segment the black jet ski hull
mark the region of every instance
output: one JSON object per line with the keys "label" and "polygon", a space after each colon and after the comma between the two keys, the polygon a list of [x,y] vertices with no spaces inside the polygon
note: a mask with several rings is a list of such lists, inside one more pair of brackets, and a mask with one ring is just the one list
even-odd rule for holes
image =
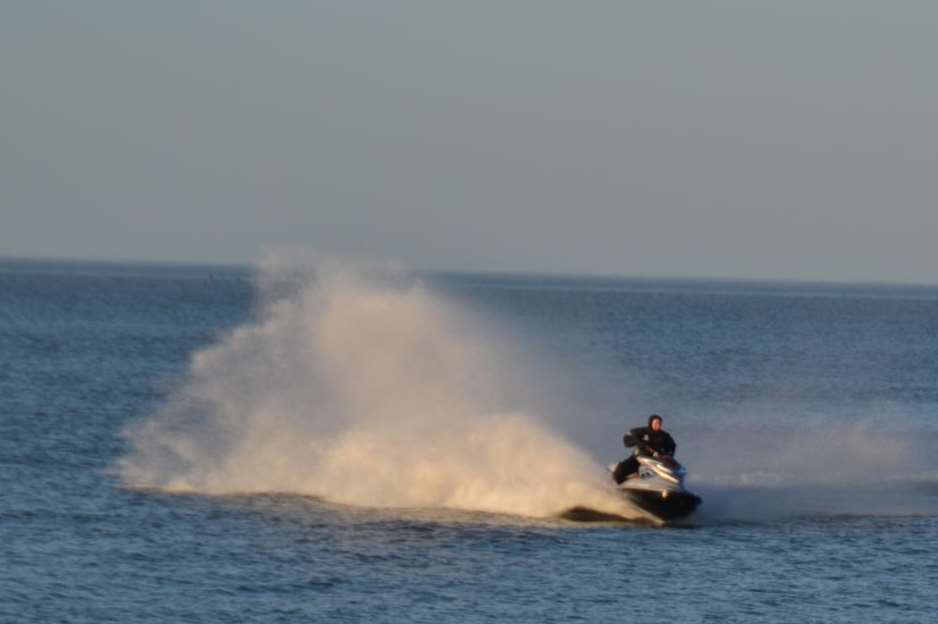
{"label": "black jet ski hull", "polygon": [[636,506],[662,520],[667,521],[680,519],[692,514],[701,502],[699,497],[689,492],[678,491],[640,489],[631,489],[623,488],[622,493]]}

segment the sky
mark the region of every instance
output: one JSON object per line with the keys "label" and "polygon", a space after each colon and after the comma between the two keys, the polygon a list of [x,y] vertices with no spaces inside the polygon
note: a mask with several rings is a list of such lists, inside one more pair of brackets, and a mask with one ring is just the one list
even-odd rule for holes
{"label": "sky", "polygon": [[326,1],[166,0],[161,2],[13,0],[0,4],[0,256],[252,263],[273,247],[303,247],[320,253],[395,262],[414,269],[938,283],[938,36],[938,3],[922,1],[560,1],[544,0]]}

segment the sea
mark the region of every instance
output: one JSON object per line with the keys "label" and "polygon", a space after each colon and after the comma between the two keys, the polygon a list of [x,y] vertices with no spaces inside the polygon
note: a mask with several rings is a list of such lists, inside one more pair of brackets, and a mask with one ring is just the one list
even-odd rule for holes
{"label": "sea", "polygon": [[[273,256],[251,267],[16,259],[0,259],[0,622],[164,623],[179,622],[599,622],[938,623],[938,286],[416,272],[378,264],[309,257]],[[696,514],[676,524],[656,523],[629,505],[611,486],[607,465],[626,457],[622,435],[660,413],[689,474],[686,486],[704,499]],[[563,513],[576,506],[598,511],[594,521],[572,521]]]}

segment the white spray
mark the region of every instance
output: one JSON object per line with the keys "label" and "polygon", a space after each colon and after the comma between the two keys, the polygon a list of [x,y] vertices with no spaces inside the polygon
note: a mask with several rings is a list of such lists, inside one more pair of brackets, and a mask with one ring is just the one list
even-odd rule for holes
{"label": "white spray", "polygon": [[133,452],[119,461],[118,469],[127,485],[206,493],[287,492],[321,497],[335,502],[378,507],[435,507],[541,516],[555,515],[578,505],[622,516],[638,515],[610,489],[603,470],[586,454],[550,429],[528,408],[532,383],[540,394],[550,385],[531,380],[533,366],[507,345],[507,341],[412,280],[399,275],[321,266],[313,272],[262,270],[259,282],[261,301],[256,321],[236,329],[218,344],[194,354],[188,379],[160,412],[126,430]]}

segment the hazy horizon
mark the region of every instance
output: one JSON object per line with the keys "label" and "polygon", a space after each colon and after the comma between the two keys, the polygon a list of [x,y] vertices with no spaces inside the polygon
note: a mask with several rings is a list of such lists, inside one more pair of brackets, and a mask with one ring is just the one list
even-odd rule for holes
{"label": "hazy horizon", "polygon": [[[448,277],[473,276],[559,280],[590,280],[669,284],[692,283],[774,285],[803,285],[807,287],[841,286],[846,287],[868,287],[928,289],[938,288],[938,282],[902,280],[794,278],[786,277],[742,277],[701,275],[664,275],[550,271],[536,270],[439,268],[407,266],[388,261],[386,264],[415,277],[434,276]],[[0,264],[47,265],[77,268],[85,266],[118,270],[137,267],[149,269],[206,269],[252,273],[261,267],[262,261],[239,262],[235,261],[196,261],[181,259],[169,259],[6,255],[0,255]],[[349,257],[347,266],[361,266],[361,262]],[[375,260],[370,266],[381,267],[381,261]],[[342,258],[329,258],[330,262],[342,262]]]}
{"label": "hazy horizon", "polygon": [[833,1],[828,3],[681,2],[668,4],[505,2],[312,3],[261,5],[243,1],[135,5],[96,1],[67,6],[41,0],[0,6],[0,77],[5,85],[0,129],[0,258],[252,265],[270,248],[303,247],[328,255],[394,262],[415,270],[638,277],[938,284],[938,227],[933,169],[938,155],[938,46],[933,35],[938,4]]}

